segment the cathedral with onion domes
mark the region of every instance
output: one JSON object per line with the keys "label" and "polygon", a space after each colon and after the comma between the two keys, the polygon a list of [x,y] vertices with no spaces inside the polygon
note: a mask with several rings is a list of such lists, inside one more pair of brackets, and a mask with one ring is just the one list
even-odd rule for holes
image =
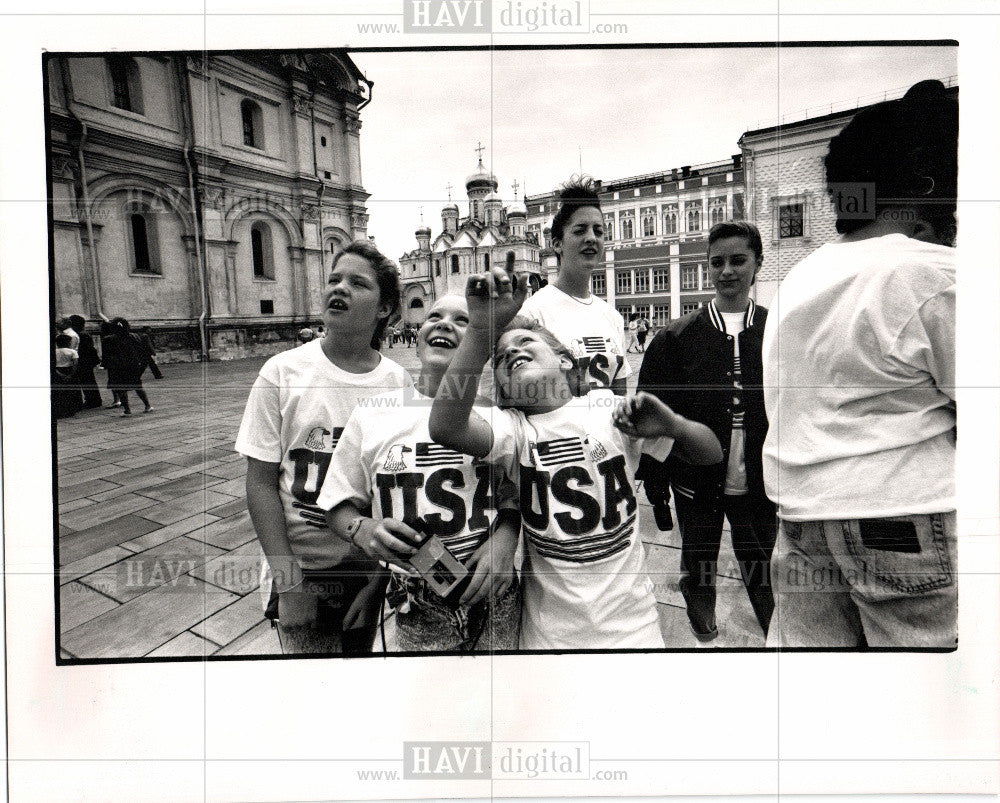
{"label": "cathedral with onion domes", "polygon": [[492,267],[504,267],[523,277],[537,290],[544,278],[540,260],[540,247],[535,234],[526,232],[527,211],[523,201],[517,200],[518,182],[513,182],[514,200],[505,207],[497,192],[499,186],[496,177],[484,167],[482,156],[483,147],[478,146],[479,160],[476,169],[466,178],[467,214],[462,216],[458,205],[452,201],[449,184],[449,202],[441,210],[441,231],[435,237],[430,227],[422,222],[415,232],[417,248],[401,256],[399,261],[402,290],[402,316],[405,323],[420,323],[435,300],[450,293],[463,293],[468,276]]}

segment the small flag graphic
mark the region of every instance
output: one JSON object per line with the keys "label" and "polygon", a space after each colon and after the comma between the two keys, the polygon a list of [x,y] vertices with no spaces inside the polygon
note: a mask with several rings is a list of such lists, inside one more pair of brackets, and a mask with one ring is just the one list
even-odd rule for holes
{"label": "small flag graphic", "polygon": [[417,467],[428,467],[446,465],[461,465],[464,461],[463,455],[438,444],[434,443],[421,442],[416,445],[416,457],[415,462]]}
{"label": "small flag graphic", "polygon": [[545,467],[584,460],[583,446],[579,437],[571,437],[536,443],[536,450],[540,461]]}

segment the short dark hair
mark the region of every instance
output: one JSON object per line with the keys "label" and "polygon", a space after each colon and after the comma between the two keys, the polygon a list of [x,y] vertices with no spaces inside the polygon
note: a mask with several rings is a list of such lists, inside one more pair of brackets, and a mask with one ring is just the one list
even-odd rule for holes
{"label": "short dark hair", "polygon": [[372,349],[379,349],[386,328],[399,311],[401,294],[398,269],[395,263],[383,254],[370,241],[358,240],[348,244],[335,255],[331,267],[331,271],[343,256],[353,254],[366,260],[372,268],[379,289],[380,303],[390,305],[390,314],[378,321],[371,342]]}
{"label": "short dark hair", "polygon": [[[825,163],[828,192],[836,198],[829,186],[844,183],[867,183],[875,185],[876,211],[881,198],[891,199],[892,204],[914,207],[938,234],[954,226],[957,196],[958,103],[956,94],[948,91],[940,81],[928,80],[914,84],[901,99],[881,103],[860,111],[842,131],[831,140]],[[838,207],[836,228],[839,233],[849,233],[871,223],[871,219],[858,219],[847,216]]]}
{"label": "short dark hair", "polygon": [[710,230],[708,237],[708,251],[716,241],[733,237],[744,238],[760,264],[763,259],[763,248],[761,235],[757,227],[753,224],[746,221],[726,221],[715,224]]}
{"label": "short dark hair", "polygon": [[81,333],[85,327],[86,323],[84,318],[79,315],[70,315],[69,320],[72,327],[76,332]]}
{"label": "short dark hair", "polygon": [[559,192],[560,204],[559,208],[553,219],[551,227],[551,237],[562,241],[564,233],[565,226],[574,213],[579,209],[589,207],[594,207],[600,212],[602,210],[596,184],[590,176],[574,176],[562,185]]}
{"label": "short dark hair", "polygon": [[72,339],[68,334],[61,333],[55,337],[55,345],[60,348],[71,347]]}

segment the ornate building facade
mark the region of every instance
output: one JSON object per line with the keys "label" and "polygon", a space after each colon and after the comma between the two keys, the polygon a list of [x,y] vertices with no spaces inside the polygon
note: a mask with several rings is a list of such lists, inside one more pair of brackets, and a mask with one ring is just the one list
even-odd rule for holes
{"label": "ornate building facade", "polygon": [[467,177],[465,184],[468,202],[467,214],[461,217],[458,205],[450,202],[441,209],[442,231],[435,238],[430,227],[422,225],[415,231],[417,248],[402,255],[399,260],[403,294],[403,319],[405,323],[421,323],[430,305],[439,297],[452,293],[463,294],[468,275],[494,267],[504,267],[523,277],[537,288],[541,282],[538,239],[527,231],[527,214],[524,204],[516,200],[517,186],[514,182],[515,200],[505,208],[498,194],[497,178],[483,166],[481,148],[477,169]]}
{"label": "ornate building facade", "polygon": [[46,59],[53,240],[52,259],[56,315],[79,313],[90,320],[123,316],[135,326],[149,326],[162,361],[217,359],[273,353],[286,347],[300,327],[320,322],[323,289],[332,254],[349,241],[366,237],[367,219],[360,156],[360,111],[371,99],[371,84],[343,50],[315,52],[269,52],[213,54],[118,54],[51,56]]}

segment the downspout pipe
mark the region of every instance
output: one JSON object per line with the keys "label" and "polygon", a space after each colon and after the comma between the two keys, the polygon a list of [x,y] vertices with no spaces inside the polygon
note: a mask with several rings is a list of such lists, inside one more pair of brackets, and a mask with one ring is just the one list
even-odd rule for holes
{"label": "downspout pipe", "polygon": [[103,310],[98,258],[93,229],[84,149],[88,136],[88,128],[86,124],[73,110],[67,73],[68,65],[64,59],[60,59],[60,75],[67,112],[80,127],[80,135],[77,150],[78,162],[80,166],[80,178],[84,216],[88,239],[92,286],[93,286],[95,311],[100,319],[106,322],[110,321]]}
{"label": "downspout pipe", "polygon": [[188,174],[188,186],[191,209],[191,214],[194,227],[196,258],[199,268],[199,273],[202,308],[198,319],[201,353],[201,360],[206,363],[209,359],[207,321],[209,307],[208,302],[206,266],[201,247],[201,230],[195,188],[195,179],[196,169],[189,136],[185,135],[184,153]]}
{"label": "downspout pipe", "polygon": [[207,266],[201,246],[202,238],[198,199],[195,188],[197,177],[197,167],[193,152],[193,111],[187,83],[188,78],[186,69],[178,58],[176,62],[180,89],[183,101],[184,143],[183,155],[187,172],[190,208],[194,233],[194,238],[200,285],[201,309],[198,319],[201,361],[206,363],[209,359],[207,321],[209,313]]}

